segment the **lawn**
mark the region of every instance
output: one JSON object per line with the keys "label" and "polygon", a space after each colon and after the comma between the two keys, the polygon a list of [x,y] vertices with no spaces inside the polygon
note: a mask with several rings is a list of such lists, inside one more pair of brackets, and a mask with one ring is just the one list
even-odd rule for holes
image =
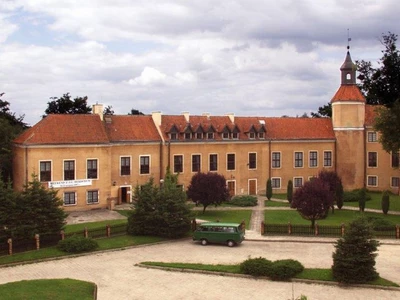
{"label": "lawn", "polygon": [[[230,265],[224,265],[220,264],[216,265],[205,264],[185,263],[176,263],[154,262],[142,262],[143,265],[156,266],[168,268],[185,269],[197,270],[215,272],[231,273],[236,274],[241,274],[240,268],[240,264]],[[305,268],[304,271],[295,276],[295,278],[302,279],[314,280],[329,281],[335,281],[333,277],[331,269],[320,269],[312,268],[314,269]],[[369,284],[381,286],[388,286],[399,287],[399,285],[383,278],[378,278],[378,279],[368,283]]]}
{"label": "lawn", "polygon": [[267,207],[290,207],[290,203],[288,201],[284,202],[277,201],[271,200],[266,200],[264,206]]}
{"label": "lawn", "polygon": [[106,225],[116,225],[127,224],[127,219],[119,219],[115,220],[110,220],[94,222],[76,224],[66,225],[64,230],[65,232],[66,233],[83,232],[84,228],[88,228],[88,230],[93,229],[97,229],[103,227],[105,228]]}
{"label": "lawn", "polygon": [[[293,210],[266,210],[264,217],[264,222],[268,224],[287,224],[287,223],[303,225],[311,224],[311,221],[303,219],[300,215],[296,210],[292,209]],[[333,215],[330,211],[327,218],[323,220],[318,220],[317,223],[321,225],[341,225],[342,223],[346,224],[360,216],[361,212],[357,211],[343,210],[335,209],[335,213]],[[395,224],[400,224],[400,216],[396,215],[385,215],[376,213],[364,212],[365,216],[377,217],[388,220]]]}
{"label": "lawn", "polygon": [[8,300],[28,299],[33,300],[48,300],[52,299],[63,300],[76,300],[74,299],[90,300],[94,299],[93,295],[95,287],[94,283],[84,281],[69,279],[42,279],[40,280],[35,280],[14,282],[0,285],[0,291],[1,299]]}
{"label": "lawn", "polygon": [[196,211],[191,211],[193,212],[193,216],[194,218],[208,221],[214,221],[227,222],[240,223],[244,220],[246,224],[246,228],[249,229],[249,225],[252,211],[250,210],[224,210],[226,211],[220,210],[206,210],[204,214],[203,214],[202,210],[194,210]]}
{"label": "lawn", "polygon": [[[366,204],[366,208],[382,210],[381,205],[382,193],[372,192],[368,192],[368,194],[371,198],[371,200],[367,201]],[[390,205],[389,212],[392,211],[400,211],[400,196],[396,195],[390,194]],[[344,202],[344,206],[346,206],[359,207],[358,202]]]}

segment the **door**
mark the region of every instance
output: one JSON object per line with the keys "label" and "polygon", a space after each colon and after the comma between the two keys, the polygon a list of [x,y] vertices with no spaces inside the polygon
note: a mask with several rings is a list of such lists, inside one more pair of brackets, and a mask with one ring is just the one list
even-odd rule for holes
{"label": "door", "polygon": [[248,190],[249,195],[256,195],[257,193],[257,180],[255,179],[249,179],[249,183]]}
{"label": "door", "polygon": [[229,181],[227,182],[229,194],[231,197],[235,196],[236,192],[235,191],[235,181]]}
{"label": "door", "polygon": [[131,201],[130,196],[131,198],[131,188],[129,187],[121,187],[120,190],[120,197],[119,202],[122,203],[130,203]]}

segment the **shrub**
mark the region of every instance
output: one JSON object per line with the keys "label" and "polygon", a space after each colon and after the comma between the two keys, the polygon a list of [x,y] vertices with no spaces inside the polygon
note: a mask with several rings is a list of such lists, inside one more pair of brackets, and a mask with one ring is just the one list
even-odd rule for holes
{"label": "shrub", "polygon": [[269,272],[268,277],[269,277],[273,280],[287,280],[293,277],[304,270],[304,266],[299,262],[295,260],[291,259],[287,259],[283,260],[278,260],[272,263],[271,267],[269,268]]}
{"label": "shrub", "polygon": [[[343,199],[344,202],[358,202],[359,200],[363,189],[355,189],[355,190],[344,192]],[[365,200],[367,201],[371,200],[371,198],[367,193],[366,196]]]}
{"label": "shrub", "polygon": [[359,201],[358,199],[359,204],[359,208],[361,212],[364,212],[365,209],[366,199],[367,198],[366,189],[365,190],[364,188],[360,190],[359,197]]}
{"label": "shrub", "polygon": [[368,221],[371,225],[372,229],[377,231],[381,230],[394,229],[392,228],[396,225],[395,224],[388,220],[376,217],[368,217],[367,219]]}
{"label": "shrub", "polygon": [[291,203],[293,198],[293,184],[292,180],[290,180],[288,181],[287,192],[287,198],[289,203]]}
{"label": "shrub", "polygon": [[267,180],[266,189],[266,196],[268,199],[269,200],[271,199],[273,194],[272,187],[272,180],[270,178]]}
{"label": "shrub", "polygon": [[94,250],[98,247],[98,243],[94,240],[90,238],[86,238],[82,236],[74,235],[58,242],[58,249],[65,252],[71,253],[75,253],[86,252]]}
{"label": "shrub", "polygon": [[229,202],[232,205],[243,207],[252,206],[256,206],[257,204],[257,197],[248,195],[244,195],[246,196],[236,196],[232,198]]}
{"label": "shrub", "polygon": [[382,206],[382,210],[385,215],[388,213],[390,204],[390,199],[389,192],[387,191],[385,191],[382,196],[382,200],[381,204]]}
{"label": "shrub", "polygon": [[262,257],[257,257],[259,258],[250,258],[244,261],[240,264],[240,271],[245,274],[248,274],[254,276],[268,276],[270,268],[272,264],[272,262]]}

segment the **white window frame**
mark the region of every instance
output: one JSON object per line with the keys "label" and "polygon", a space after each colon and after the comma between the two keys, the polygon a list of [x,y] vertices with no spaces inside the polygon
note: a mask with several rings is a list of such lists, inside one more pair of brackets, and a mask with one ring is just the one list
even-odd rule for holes
{"label": "white window frame", "polygon": [[[271,179],[271,183],[272,189],[281,189],[282,183],[281,177],[272,177]],[[279,182],[279,187],[274,186],[274,180],[278,180]]]}
{"label": "white window frame", "polygon": [[[39,181],[42,182],[48,182],[53,181],[53,161],[51,160],[39,160],[39,168],[38,166],[39,172]],[[44,163],[50,162],[50,180],[48,181],[42,181],[41,178],[41,165],[42,161]]]}
{"label": "white window frame", "polygon": [[[209,172],[218,172],[218,154],[216,153],[210,153],[208,156],[208,168]],[[216,155],[216,170],[211,170],[211,155]]]}
{"label": "white window frame", "polygon": [[[368,175],[367,178],[367,186],[372,187],[378,187],[378,176],[374,175]],[[376,178],[376,185],[373,185],[369,184],[369,178]]]}
{"label": "white window frame", "polygon": [[[151,155],[149,154],[141,154],[143,155],[139,155],[139,163],[138,161],[139,167],[139,174],[142,175],[146,176],[151,174]],[[141,158],[143,157],[148,157],[149,163],[149,169],[148,173],[142,173],[141,166]]]}
{"label": "white window frame", "polygon": [[[234,153],[227,153],[226,156],[226,170],[229,171],[235,171],[236,169],[236,154]],[[234,167],[233,169],[229,169],[228,166],[228,157],[229,155],[233,155],[234,159]]]}
{"label": "white window frame", "polygon": [[[120,176],[131,176],[132,174],[132,156],[128,155],[121,155],[119,158],[119,164],[120,164],[119,168],[119,172]],[[127,175],[122,175],[122,164],[121,162],[122,158],[129,158],[130,165],[129,166],[129,174]]]}
{"label": "white window frame", "polygon": [[[91,190],[87,190],[86,193],[86,204],[88,205],[92,205],[99,204],[100,202],[100,191],[98,189],[95,189]],[[89,202],[89,198],[88,196],[90,192],[97,192],[97,202]]]}
{"label": "white window frame", "polygon": [[[86,171],[86,179],[98,180],[100,177],[100,167],[99,169],[100,164],[100,160],[97,158],[87,158],[85,163],[86,163],[85,167]],[[88,178],[88,161],[90,160],[96,160],[97,162],[97,178]]]}
{"label": "white window frame", "polygon": [[[177,173],[183,174],[184,172],[184,155],[182,154],[174,154],[173,157],[173,173],[175,174],[179,174]],[[182,171],[180,172],[176,172],[175,169],[175,157],[177,157],[180,156],[182,157]]]}
{"label": "white window frame", "polygon": [[[293,167],[297,169],[300,168],[304,168],[304,151],[294,151],[293,158]],[[301,166],[296,166],[296,153],[301,153],[302,155],[302,160],[301,158],[302,164]]]}
{"label": "white window frame", "polygon": [[[76,206],[78,202],[77,195],[78,194],[74,191],[65,191],[63,194],[63,206]],[[75,203],[71,204],[65,204],[65,194],[74,194],[74,197]]]}
{"label": "white window frame", "polygon": [[[63,179],[64,181],[75,180],[76,180],[76,160],[74,159],[63,159],[62,168],[63,169],[62,172]],[[69,179],[67,180],[65,177],[65,162],[67,162],[68,161],[72,161],[74,164],[74,179]]]}
{"label": "white window frame", "polygon": [[[271,168],[276,169],[281,169],[282,165],[282,152],[280,151],[272,151],[271,154]],[[274,153],[279,153],[279,167],[275,167],[274,164]]]}
{"label": "white window frame", "polygon": [[[368,131],[367,134],[367,139],[368,143],[374,143],[378,142],[378,133],[375,131]],[[370,137],[371,135],[371,139]]]}
{"label": "white window frame", "polygon": [[[202,168],[202,155],[199,153],[192,153],[191,156],[191,171],[192,173],[196,173],[201,172]],[[200,158],[200,163],[199,161],[200,165],[197,167],[199,167],[199,171],[193,171],[193,156],[199,156]]]}
{"label": "white window frame", "polygon": [[[376,151],[368,151],[367,154],[367,167],[370,168],[378,168],[379,164],[378,163],[378,152]],[[376,155],[376,166],[370,166],[369,155],[371,153],[375,153]]]}
{"label": "white window frame", "polygon": [[[248,152],[248,169],[251,170],[257,170],[257,152]],[[250,168],[250,154],[254,154],[255,156],[255,168]]]}
{"label": "white window frame", "polygon": [[[333,152],[330,150],[324,150],[323,153],[323,167],[329,168],[333,166]],[[325,162],[325,155],[326,153],[330,153],[330,165],[326,165]]]}
{"label": "white window frame", "polygon": [[[293,177],[293,187],[295,188],[299,188],[303,186],[304,185],[304,181],[303,177]],[[301,180],[301,185],[296,185],[296,181],[299,180]]]}
{"label": "white window frame", "polygon": [[[318,164],[319,166],[318,162],[319,158],[318,151],[316,150],[310,150],[309,153],[308,162],[309,160],[309,168],[318,168]],[[316,153],[316,164],[315,166],[311,165],[311,153]]]}

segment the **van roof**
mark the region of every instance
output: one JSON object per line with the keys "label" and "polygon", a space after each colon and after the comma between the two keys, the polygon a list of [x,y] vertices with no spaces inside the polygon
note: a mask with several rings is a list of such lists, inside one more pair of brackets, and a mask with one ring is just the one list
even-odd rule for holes
{"label": "van roof", "polygon": [[230,226],[237,227],[241,225],[240,223],[235,223],[219,222],[203,222],[205,223],[201,223],[200,226]]}

